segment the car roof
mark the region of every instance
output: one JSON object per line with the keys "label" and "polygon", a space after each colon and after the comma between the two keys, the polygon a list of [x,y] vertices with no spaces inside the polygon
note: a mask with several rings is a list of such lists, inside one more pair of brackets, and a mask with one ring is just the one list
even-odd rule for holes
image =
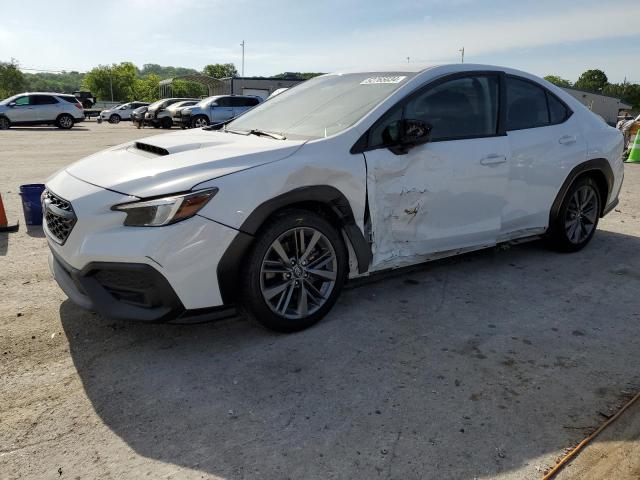
{"label": "car roof", "polygon": [[23,92],[25,93],[15,94],[18,95],[43,95],[62,96],[69,96],[74,97],[74,95],[69,93],[49,92]]}

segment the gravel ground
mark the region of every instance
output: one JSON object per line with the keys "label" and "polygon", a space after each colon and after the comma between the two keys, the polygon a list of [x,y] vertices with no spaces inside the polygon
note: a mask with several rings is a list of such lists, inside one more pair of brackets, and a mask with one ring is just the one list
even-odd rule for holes
{"label": "gravel ground", "polygon": [[[0,479],[250,479],[537,479],[567,448],[578,443],[640,385],[638,366],[640,305],[640,165],[628,165],[620,206],[602,221],[593,242],[581,253],[566,255],[550,252],[537,242],[504,249],[493,249],[407,271],[345,291],[333,312],[317,327],[294,335],[275,335],[241,318],[194,326],[148,325],[109,321],[75,307],[56,286],[48,273],[46,241],[38,228],[0,236]],[[22,218],[17,186],[41,181],[61,167],[99,149],[162,131],[87,122],[68,132],[50,128],[18,128],[0,132],[0,190],[10,219]],[[628,411],[595,445],[615,453],[616,479],[638,479],[640,413],[638,408]],[[564,471],[562,478],[588,478],[580,468],[589,457],[589,449]]]}

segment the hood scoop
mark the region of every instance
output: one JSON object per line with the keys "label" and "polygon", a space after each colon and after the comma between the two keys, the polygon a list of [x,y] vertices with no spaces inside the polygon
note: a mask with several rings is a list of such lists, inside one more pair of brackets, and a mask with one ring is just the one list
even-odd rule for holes
{"label": "hood scoop", "polygon": [[146,143],[139,142],[135,142],[134,147],[135,149],[140,150],[151,153],[156,155],[161,156],[169,155],[169,151],[167,149]]}

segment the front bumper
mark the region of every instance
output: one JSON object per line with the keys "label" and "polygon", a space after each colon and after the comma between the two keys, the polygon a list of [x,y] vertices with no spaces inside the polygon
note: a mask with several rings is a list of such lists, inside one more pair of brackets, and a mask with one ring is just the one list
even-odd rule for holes
{"label": "front bumper", "polygon": [[63,244],[57,243],[45,224],[44,229],[52,255],[50,266],[55,278],[71,300],[85,308],[98,311],[106,317],[154,321],[161,321],[205,311],[214,307],[224,307],[217,272],[219,260],[239,232],[198,215],[182,222],[162,227],[128,227],[123,225],[124,213],[109,210],[112,205],[136,199],[88,184],[63,171],[48,181],[47,189],[72,204],[77,220]]}
{"label": "front bumper", "polygon": [[94,262],[87,265],[81,270],[74,268],[59,257],[51,250],[49,257],[49,264],[52,274],[61,288],[74,303],[87,310],[95,311],[108,318],[149,322],[157,322],[170,321],[184,323],[213,320],[235,315],[234,307],[224,306],[196,309],[186,309],[180,299],[164,276],[152,266],[145,264],[109,262]]}

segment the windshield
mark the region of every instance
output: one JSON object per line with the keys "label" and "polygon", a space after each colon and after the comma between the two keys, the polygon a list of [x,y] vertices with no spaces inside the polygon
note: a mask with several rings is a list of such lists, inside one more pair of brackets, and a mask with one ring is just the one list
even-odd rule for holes
{"label": "windshield", "polygon": [[0,102],[1,105],[5,105],[24,95],[25,94],[19,94],[12,96],[1,101]]}
{"label": "windshield", "polygon": [[151,110],[152,110],[156,109],[162,105],[166,102],[166,99],[162,99],[152,103],[147,107]]}
{"label": "windshield", "polygon": [[272,98],[249,111],[227,125],[228,130],[244,131],[259,130],[278,133],[287,137],[322,138],[338,133],[353,125],[378,104],[410,79],[416,73],[400,72],[369,72],[363,73],[325,75],[311,79]]}

